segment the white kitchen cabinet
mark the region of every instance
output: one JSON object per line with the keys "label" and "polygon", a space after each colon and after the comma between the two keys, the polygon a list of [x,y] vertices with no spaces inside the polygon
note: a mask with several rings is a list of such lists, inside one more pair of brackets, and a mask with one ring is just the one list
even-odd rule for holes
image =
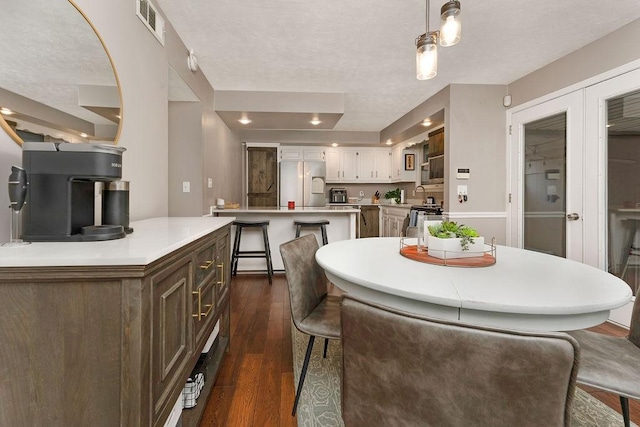
{"label": "white kitchen cabinet", "polygon": [[410,209],[407,207],[395,207],[392,205],[388,206],[381,206],[381,229],[382,237],[400,237],[402,234],[402,230],[405,219],[409,214]]}
{"label": "white kitchen cabinet", "polygon": [[357,182],[359,174],[358,171],[358,150],[349,148],[332,148],[325,151],[326,171],[327,174],[326,179],[326,183],[338,183]]}
{"label": "white kitchen cabinet", "polygon": [[313,147],[291,146],[284,146],[280,148],[280,160],[310,160],[325,161],[325,147]]}
{"label": "white kitchen cabinet", "polygon": [[359,149],[359,182],[390,182],[391,155],[391,151],[386,149],[371,148],[369,149]]}
{"label": "white kitchen cabinet", "polygon": [[[406,149],[402,146],[398,146],[392,150],[392,155],[391,182],[415,182],[417,174],[416,169],[416,150],[410,149]],[[414,154],[413,170],[405,170],[405,154]]]}

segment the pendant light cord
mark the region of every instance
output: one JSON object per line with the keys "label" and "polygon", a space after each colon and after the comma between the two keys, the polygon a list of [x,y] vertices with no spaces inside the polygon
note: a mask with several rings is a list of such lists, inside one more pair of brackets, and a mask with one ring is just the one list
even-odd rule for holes
{"label": "pendant light cord", "polygon": [[425,15],[426,15],[425,21],[426,23],[425,28],[426,26],[426,31],[425,33],[427,37],[429,33],[429,0],[426,0],[426,11]]}

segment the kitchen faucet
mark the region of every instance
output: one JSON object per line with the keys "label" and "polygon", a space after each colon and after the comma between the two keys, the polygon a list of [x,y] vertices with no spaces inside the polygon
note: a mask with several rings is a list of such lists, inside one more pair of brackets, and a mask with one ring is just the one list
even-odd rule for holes
{"label": "kitchen faucet", "polygon": [[425,203],[426,199],[425,197],[426,193],[425,188],[421,185],[418,186],[414,189],[417,190],[420,188],[422,190],[422,194],[423,204]]}

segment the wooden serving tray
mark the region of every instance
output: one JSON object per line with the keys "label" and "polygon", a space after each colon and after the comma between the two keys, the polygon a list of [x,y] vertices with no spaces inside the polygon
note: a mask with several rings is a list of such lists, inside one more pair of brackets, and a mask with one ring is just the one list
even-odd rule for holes
{"label": "wooden serving tray", "polygon": [[481,256],[464,258],[455,258],[443,259],[430,256],[427,251],[419,252],[418,253],[416,245],[407,245],[400,248],[400,254],[405,257],[413,260],[430,264],[457,267],[486,267],[495,264],[496,260],[495,256],[489,253],[485,253]]}

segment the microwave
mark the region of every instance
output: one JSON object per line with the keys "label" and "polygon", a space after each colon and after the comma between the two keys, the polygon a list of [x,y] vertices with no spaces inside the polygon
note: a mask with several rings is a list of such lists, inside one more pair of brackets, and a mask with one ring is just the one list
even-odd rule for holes
{"label": "microwave", "polygon": [[428,183],[433,184],[444,183],[444,155],[439,155],[437,156],[433,156],[428,158],[429,168],[429,178]]}

